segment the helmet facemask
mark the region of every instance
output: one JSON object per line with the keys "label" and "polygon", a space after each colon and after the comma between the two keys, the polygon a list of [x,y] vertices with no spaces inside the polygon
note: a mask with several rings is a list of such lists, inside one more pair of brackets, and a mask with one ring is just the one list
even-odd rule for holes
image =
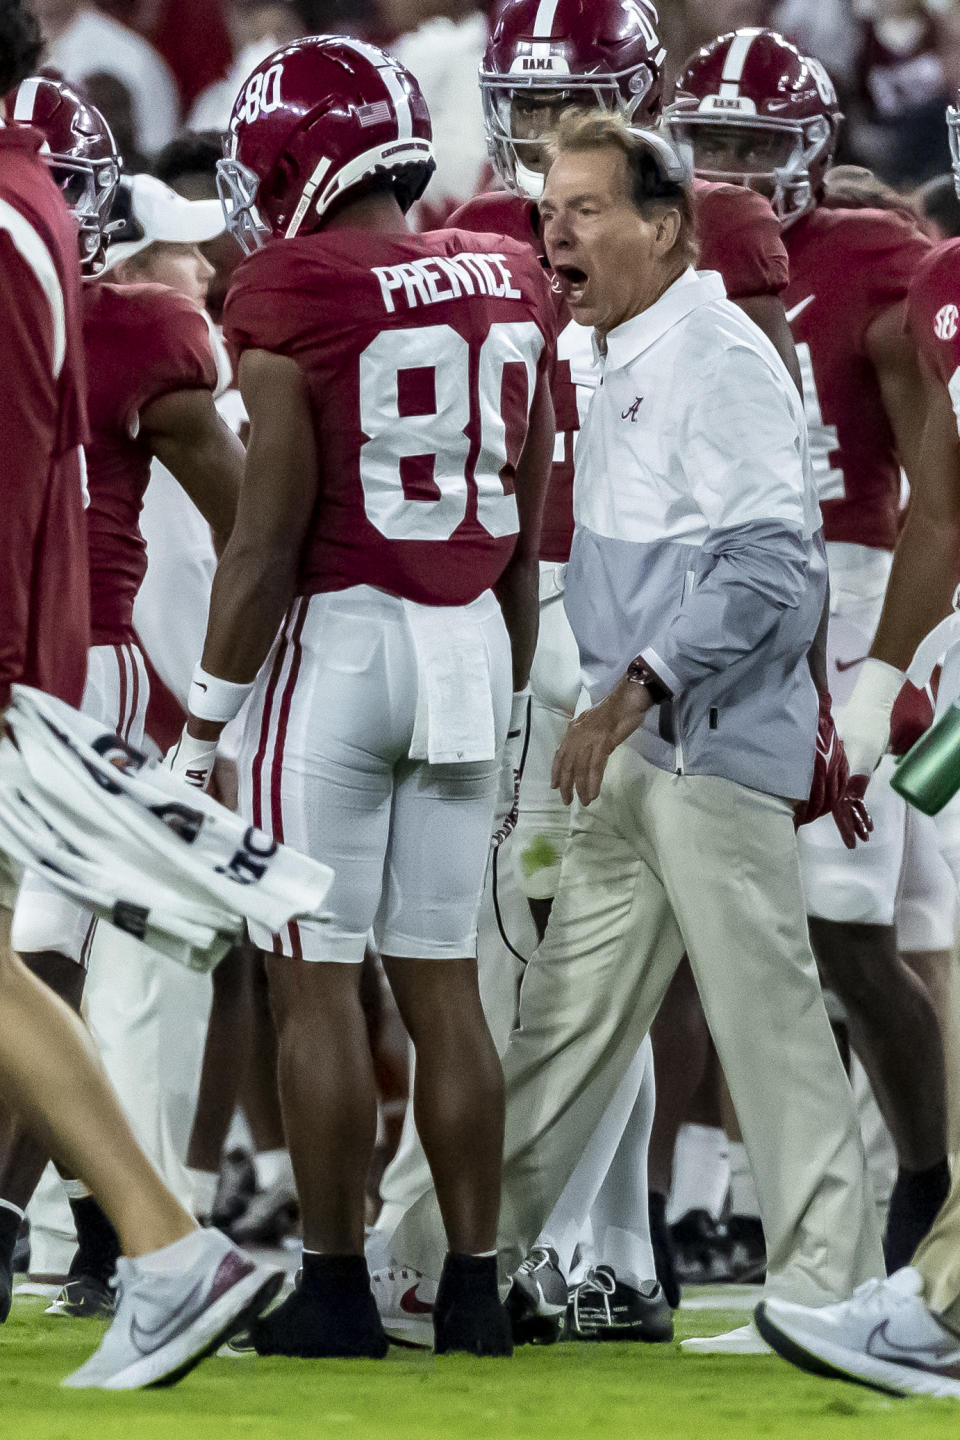
{"label": "helmet facemask", "polygon": [[42,155],[53,180],[78,223],[81,272],[88,277],[98,275],[104,268],[107,237],[114,226],[109,219],[120,181],[120,161],[108,159],[93,161],[42,151]]}
{"label": "helmet facemask", "polygon": [[703,179],[739,185],[767,196],[783,228],[787,228],[817,203],[812,171],[817,167],[827,169],[832,135],[830,123],[822,115],[803,120],[777,120],[757,115],[692,112],[678,105],[668,112],[667,125],[675,143],[692,154],[694,172]]}
{"label": "helmet facemask", "polygon": [[[511,192],[535,200],[541,196],[545,177],[542,161],[543,152],[563,111],[574,106],[587,110],[597,108],[620,112],[629,123],[655,85],[655,78],[649,66],[642,65],[620,74],[600,75],[564,74],[560,84],[545,85],[543,75],[506,75],[480,70],[480,83],[487,145],[494,168],[504,184]],[[552,112],[553,124],[537,133],[519,134],[524,127],[521,116],[524,109]],[[621,84],[628,76],[627,85],[632,98],[629,102],[624,101]]]}
{"label": "helmet facemask", "polygon": [[256,202],[260,181],[255,172],[235,159],[228,157],[218,161],[216,182],[227,229],[246,256],[265,246],[272,233],[257,209]]}
{"label": "helmet facemask", "polygon": [[946,114],[946,119],[951,157],[951,164],[954,180],[954,186],[959,199],[960,197],[960,107],[953,105],[947,107]]}

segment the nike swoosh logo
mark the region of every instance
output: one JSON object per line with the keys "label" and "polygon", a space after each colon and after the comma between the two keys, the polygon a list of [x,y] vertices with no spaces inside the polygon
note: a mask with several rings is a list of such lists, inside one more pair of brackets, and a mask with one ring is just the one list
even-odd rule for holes
{"label": "nike swoosh logo", "polygon": [[203,1277],[192,1289],[172,1314],[164,1315],[157,1326],[149,1327],[139,1324],[135,1315],[131,1320],[130,1335],[133,1343],[143,1356],[155,1351],[175,1337],[186,1328],[195,1316],[199,1302],[208,1283],[208,1277]]}
{"label": "nike swoosh logo", "polygon": [[205,692],[207,691],[208,687],[206,683],[202,682],[194,681],[193,683],[199,688]]}
{"label": "nike swoosh logo", "polygon": [[815,295],[810,295],[786,312],[786,319],[788,323],[792,323],[815,299]]}
{"label": "nike swoosh logo", "polygon": [[867,657],[865,656],[844,661],[839,659],[835,659],[835,664],[838,671],[842,673],[864,662]]}
{"label": "nike swoosh logo", "polygon": [[424,1315],[433,1313],[433,1305],[420,1300],[417,1295],[418,1285],[414,1284],[402,1296],[400,1302],[400,1309],[407,1314]]}
{"label": "nike swoosh logo", "polygon": [[[889,1321],[885,1319],[871,1332],[866,1345],[867,1353],[876,1358],[890,1360],[890,1351],[902,1358],[903,1363],[914,1368],[934,1369],[940,1374],[957,1376],[960,1372],[958,1364],[958,1351],[945,1352],[938,1347],[930,1345],[901,1345],[891,1339],[887,1332]],[[881,1342],[875,1348],[875,1341]]]}

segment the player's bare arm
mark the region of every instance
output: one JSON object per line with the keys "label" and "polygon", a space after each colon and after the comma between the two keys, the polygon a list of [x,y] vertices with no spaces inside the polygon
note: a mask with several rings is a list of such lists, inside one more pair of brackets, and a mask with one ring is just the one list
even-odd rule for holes
{"label": "player's bare arm", "polygon": [[209,390],[191,389],[172,392],[155,399],[140,412],[140,431],[154,456],[169,469],[210,525],[218,553],[222,553],[233,527],[244,464],[243,445],[217,412],[212,395]]}
{"label": "player's bare arm", "polygon": [[906,326],[906,300],[887,309],[870,324],[864,336],[864,347],[878,379],[885,411],[894,433],[899,458],[912,489],[919,463],[927,399],[916,343]]}
{"label": "player's bare arm", "polygon": [[[296,363],[288,358],[257,350],[245,352],[239,365],[239,386],[250,417],[250,439],[235,525],[214,579],[203,662],[205,672],[241,686],[252,682],[266,657],[294,593],[300,551],[316,495],[317,477],[314,435],[306,380]],[[189,731],[195,738],[217,739],[223,724],[190,718]]]}
{"label": "player's bare arm", "polygon": [[734,301],[764,333],[774,346],[801,394],[803,389],[800,367],[792,334],[783,302],[779,296],[768,294],[735,297]]}
{"label": "player's bare arm", "polygon": [[531,410],[529,431],[517,468],[515,487],[520,526],[517,542],[510,560],[494,588],[511,641],[513,664],[513,687],[515,692],[524,690],[528,683],[538,632],[539,602],[539,554],[542,511],[550,474],[554,440],[554,415],[548,380],[542,375],[538,381]]}
{"label": "player's bare arm", "polygon": [[[935,441],[940,427],[934,419],[928,441],[924,445],[925,421],[937,387],[932,377],[926,383],[915,341],[907,325],[905,301],[880,313],[865,332],[864,347],[876,374],[885,411],[894,433],[899,458],[911,487],[909,532],[906,551],[899,542],[882,614],[868,662],[842,712],[841,729],[853,772],[871,774],[887,744],[891,711],[916,644],[948,610],[955,577],[955,532],[946,528],[938,538],[933,534],[939,519],[928,520],[931,489],[935,496],[944,482],[932,472],[940,467],[937,452],[955,445],[955,424],[949,416],[950,438]],[[952,543],[952,556],[940,567],[941,584],[931,567]],[[917,583],[911,576],[923,575],[923,596],[911,594]]]}
{"label": "player's bare arm", "polygon": [[925,426],[918,458],[911,477],[911,495],[906,521],[897,545],[882,614],[870,655],[904,671],[920,642],[949,612],[956,581],[956,538],[960,528],[960,442],[949,393],[937,376],[925,366]]}

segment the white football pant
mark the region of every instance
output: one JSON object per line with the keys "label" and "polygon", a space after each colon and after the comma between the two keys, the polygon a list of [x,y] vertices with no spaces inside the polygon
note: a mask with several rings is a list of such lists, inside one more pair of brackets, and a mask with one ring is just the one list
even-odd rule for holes
{"label": "white football pant", "polygon": [[510,642],[499,606],[489,591],[468,607],[442,607],[445,625],[465,627],[460,642],[471,649],[486,706],[492,709],[490,759],[445,763],[408,759],[420,723],[438,735],[449,718],[440,704],[426,719],[422,710],[433,679],[421,671],[408,605],[402,600],[367,585],[296,599],[252,693],[238,764],[241,813],[272,837],[334,868],[334,879],[317,919],[289,923],[277,936],[251,922],[250,937],[264,951],[315,961],[361,963],[371,929],[380,953],[398,957],[459,958],[475,954],[477,917],[488,854],[502,749],[508,725],[512,691]]}

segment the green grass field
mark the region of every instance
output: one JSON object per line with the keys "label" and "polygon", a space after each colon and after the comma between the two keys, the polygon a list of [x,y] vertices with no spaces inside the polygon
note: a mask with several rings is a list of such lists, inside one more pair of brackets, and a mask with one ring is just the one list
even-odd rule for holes
{"label": "green grass field", "polygon": [[[85,1358],[102,1331],[97,1322],[73,1322],[43,1315],[43,1301],[18,1299],[8,1323],[0,1329],[0,1423],[11,1440],[240,1440],[250,1437],[299,1440],[367,1440],[557,1440],[694,1437],[715,1440],[747,1436],[895,1440],[958,1435],[960,1407],[956,1402],[893,1400],[860,1388],[807,1378],[773,1357],[698,1357],[682,1355],[677,1346],[567,1345],[519,1350],[512,1362],[487,1362],[454,1357],[436,1361],[425,1353],[393,1350],[386,1362],[209,1361],[173,1390],[114,1395],[60,1390],[58,1380]],[[744,1323],[744,1312],[700,1309],[680,1313],[678,1339]]]}

